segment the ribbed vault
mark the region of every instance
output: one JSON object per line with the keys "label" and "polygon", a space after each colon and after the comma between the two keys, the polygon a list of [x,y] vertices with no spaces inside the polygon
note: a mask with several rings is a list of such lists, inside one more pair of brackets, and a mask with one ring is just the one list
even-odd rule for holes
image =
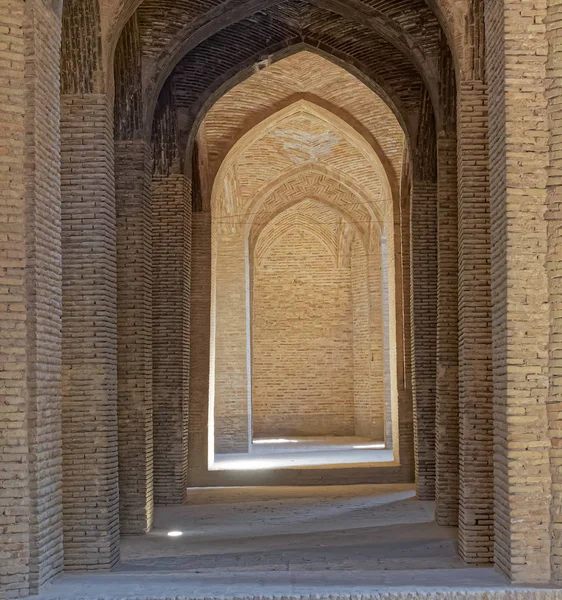
{"label": "ribbed vault", "polygon": [[397,190],[400,177],[403,152],[403,135],[400,125],[390,108],[363,83],[346,70],[317,54],[306,50],[285,58],[256,73],[223,95],[207,112],[199,131],[198,142],[208,158],[207,176],[213,179],[219,166],[232,144],[257,123],[301,99],[307,100],[335,114],[359,132],[375,150],[388,175],[390,185],[393,192]]}

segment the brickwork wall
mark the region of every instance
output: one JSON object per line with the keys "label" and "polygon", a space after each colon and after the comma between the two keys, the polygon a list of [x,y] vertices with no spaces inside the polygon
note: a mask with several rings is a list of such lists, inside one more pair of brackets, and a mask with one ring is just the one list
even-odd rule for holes
{"label": "brickwork wall", "polygon": [[411,230],[412,168],[409,150],[405,149],[404,153],[399,205],[398,211],[400,235],[399,254],[397,264],[397,274],[401,274],[402,287],[397,289],[400,299],[397,303],[397,339],[402,341],[402,365],[398,365],[398,422],[400,459],[402,463],[408,465],[414,470],[414,436],[413,413],[413,395],[412,391],[413,381],[412,365],[411,308],[411,247],[410,234]]}
{"label": "brickwork wall", "polygon": [[27,149],[27,218],[28,358],[28,415],[31,512],[30,533],[30,591],[35,592],[62,571],[63,561],[62,533],[62,458],[61,435],[61,224],[60,153],[60,90],[59,85],[61,25],[59,15],[43,2],[32,2],[27,7],[26,44],[26,67],[27,99],[26,117]]}
{"label": "brickwork wall", "polygon": [[547,48],[544,21],[546,2],[504,0],[486,4],[486,69],[489,86],[489,120],[492,260],[491,264],[492,288],[495,463],[495,562],[514,581],[541,582],[550,579],[550,480],[548,427],[546,405],[548,386],[548,327],[547,310],[548,294],[545,267],[547,237],[545,217],[546,191],[546,170],[548,166],[548,135],[545,90]]}
{"label": "brickwork wall", "polygon": [[458,110],[459,241],[459,371],[460,461],[459,548],[462,558],[469,563],[483,563],[493,560],[493,503],[494,493],[493,470],[493,413],[491,292],[490,271],[490,205],[487,131],[488,127],[487,88],[481,79],[460,82]]}
{"label": "brickwork wall", "polygon": [[0,383],[0,394],[4,400],[0,407],[2,426],[0,430],[0,478],[2,485],[0,496],[0,597],[7,598],[27,595],[29,588],[29,565],[30,555],[29,522],[31,514],[29,491],[29,467],[27,417],[27,319],[26,269],[25,136],[25,80],[24,2],[13,0],[0,2],[0,28],[3,44],[0,48],[0,60],[4,67],[0,73],[1,86],[6,92],[0,107],[0,149],[3,159],[0,175],[0,365],[2,372]]}
{"label": "brickwork wall", "polygon": [[185,305],[189,298],[189,284],[185,269],[185,262],[190,259],[190,226],[191,204],[188,185],[183,175],[172,173],[165,175],[154,174],[152,182],[153,288],[153,413],[154,435],[154,504],[181,503],[187,482],[187,449],[188,399],[185,388],[188,371],[185,356],[187,342]]}
{"label": "brickwork wall", "polygon": [[133,141],[116,141],[115,146],[115,166],[117,233],[117,326],[118,342],[117,353],[119,441],[119,462],[120,528],[122,534],[144,533],[151,529],[153,514],[153,421],[152,398],[152,237],[151,184],[152,164],[149,145],[143,140]]}
{"label": "brickwork wall", "polygon": [[188,480],[189,486],[201,485],[207,471],[209,430],[212,425],[209,421],[209,392],[211,311],[211,212],[193,212],[193,221],[191,275],[191,303],[190,307],[191,321],[191,344],[194,350],[190,357],[189,397]]}
{"label": "brickwork wall", "polygon": [[390,381],[386,376],[386,366],[385,330],[388,325],[388,314],[385,313],[384,300],[386,290],[383,279],[383,252],[380,233],[372,226],[368,248],[367,276],[369,293],[371,300],[369,308],[370,340],[370,357],[371,361],[370,376],[370,386],[371,420],[369,428],[370,437],[384,441],[386,425],[385,414],[387,406],[387,386],[390,386]]}
{"label": "brickwork wall", "polygon": [[[266,255],[254,269],[252,301],[252,419],[254,436],[337,435],[353,435],[355,428],[354,412],[353,355],[353,303],[350,266],[337,266],[336,257],[317,236],[297,224],[276,240]],[[269,226],[277,227],[279,218]]]}
{"label": "brickwork wall", "polygon": [[548,413],[551,445],[550,458],[552,481],[552,494],[551,513],[554,517],[551,522],[551,570],[552,580],[559,584],[562,580],[562,524],[559,517],[562,509],[562,468],[562,446],[560,402],[561,389],[559,372],[560,356],[559,352],[561,325],[561,263],[560,258],[562,250],[561,243],[562,194],[560,141],[562,132],[559,123],[561,92],[560,68],[562,47],[561,40],[562,4],[559,0],[549,0],[548,5],[547,34],[549,47],[546,88],[547,92],[550,138],[550,164],[548,176],[547,214],[548,224],[548,250],[547,263],[549,282],[550,322],[549,371],[549,394],[547,407]]}
{"label": "brickwork wall", "polygon": [[410,234],[411,252],[411,316],[412,338],[412,380],[414,411],[414,437],[415,441],[417,496],[423,500],[433,500],[435,496],[435,393],[436,361],[437,295],[437,185],[430,181],[414,181],[411,208]]}
{"label": "brickwork wall", "polygon": [[370,312],[370,303],[367,273],[368,268],[367,257],[363,243],[359,236],[355,236],[352,243],[350,260],[353,321],[353,373],[355,434],[364,437],[371,437],[371,424],[376,416],[372,413],[371,392],[371,349],[369,320]]}
{"label": "brickwork wall", "polygon": [[435,448],[436,470],[435,497],[436,502],[435,517],[439,525],[453,526],[457,524],[458,516],[458,488],[459,484],[458,443],[459,412],[458,405],[458,217],[457,194],[457,141],[454,134],[442,132],[438,138],[437,243],[438,278],[437,283],[437,326],[436,381]]}
{"label": "brickwork wall", "polygon": [[63,274],[63,417],[63,479],[64,551],[65,569],[109,569],[119,558],[119,524],[117,426],[116,240],[115,196],[113,166],[113,127],[109,102],[104,94],[84,94],[76,95],[64,94],[61,98],[61,157]]}
{"label": "brickwork wall", "polygon": [[220,217],[213,216],[213,225],[215,238],[213,248],[215,258],[213,276],[215,288],[215,314],[216,332],[212,341],[214,345],[214,390],[215,452],[248,452],[250,440],[250,399],[251,373],[249,345],[250,337],[250,324],[248,267],[246,253],[246,243],[240,226],[221,230]]}

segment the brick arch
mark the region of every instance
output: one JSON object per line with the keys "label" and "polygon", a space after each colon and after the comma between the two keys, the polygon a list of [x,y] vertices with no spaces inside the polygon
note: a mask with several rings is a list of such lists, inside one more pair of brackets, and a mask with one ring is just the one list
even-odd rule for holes
{"label": "brick arch", "polygon": [[[293,228],[297,226],[304,229],[319,239],[333,257],[335,263],[337,263],[338,251],[338,240],[334,231],[330,231],[327,227],[310,215],[303,213],[295,215],[288,212],[288,207],[283,212],[278,215],[275,223],[275,227],[272,227],[273,219],[262,229],[254,247],[250,251],[250,262],[254,261],[258,265],[266,257],[269,250]],[[290,208],[298,207],[303,202],[294,205]]]}
{"label": "brick arch", "polygon": [[[125,0],[120,13],[112,15],[108,20],[113,24],[107,34],[111,57],[118,38],[126,22],[136,11],[141,22],[143,42],[146,54],[152,65],[148,80],[162,79],[156,89],[158,90],[175,65],[183,55],[220,29],[249,17],[259,11],[274,9],[283,0],[253,0],[222,2],[215,0],[168,0],[166,8],[167,19],[162,18],[162,4],[153,0]],[[444,0],[434,0],[430,3],[420,0],[401,1],[385,0],[375,2],[367,0],[314,0],[309,4],[314,9],[320,7],[351,18],[360,23],[366,23],[377,33],[393,43],[405,57],[422,67],[428,67],[424,62],[434,60],[439,34],[442,28],[447,29],[459,19],[444,18],[445,13],[440,5]],[[305,14],[302,1],[292,2],[294,14]],[[454,33],[447,32],[448,39],[456,39]]]}
{"label": "brick arch", "polygon": [[[382,201],[392,201],[392,190],[385,170],[376,153],[363,137],[336,115],[317,105],[301,99],[272,115],[254,127],[240,138],[233,146],[223,161],[218,171],[214,182],[212,194],[214,196],[221,193],[226,173],[249,151],[252,146],[258,143],[283,123],[302,116],[310,117],[315,121],[328,124],[330,129],[338,134],[353,148],[357,150],[363,161],[373,167],[382,187]],[[253,212],[255,201],[249,200],[250,212]],[[254,199],[260,195],[261,191],[259,187],[253,195]],[[358,179],[357,184],[363,184]],[[244,216],[248,217],[248,211]],[[373,180],[370,175],[369,180]]]}
{"label": "brick arch", "polygon": [[[434,85],[437,77],[436,56],[426,57],[427,52],[434,52],[433,41],[426,49],[412,34],[401,29],[394,19],[385,18],[381,13],[377,18],[369,11],[361,10],[362,2],[351,3],[338,0],[329,3],[321,0],[311,3],[307,14],[300,6],[306,4],[299,0],[292,2],[282,0],[270,4],[265,14],[261,6],[257,12],[251,2],[238,6],[232,21],[227,22],[222,13],[219,23],[223,26],[215,30],[211,22],[204,27],[216,35],[224,30],[262,14],[273,15],[273,19],[289,21],[301,38],[319,38],[318,34],[305,33],[312,25],[313,20],[321,21],[338,16],[339,24],[344,23],[347,44],[356,42],[357,38],[369,32],[373,38],[377,38],[386,42],[395,50],[395,56],[401,58],[395,62],[410,63],[431,89],[435,89]],[[153,66],[151,72],[147,73],[147,80],[153,83],[155,92],[159,90],[167,77],[181,60],[199,44],[211,38],[201,39],[201,31],[195,31],[194,38],[189,37],[172,52],[166,47],[162,49]],[[294,3],[297,7],[294,13],[301,12],[295,19],[292,14],[287,15]],[[437,35],[439,27],[435,20],[435,30],[431,32],[432,37]],[[178,39],[184,40],[185,32],[178,33]],[[303,27],[299,19],[308,25]],[[242,10],[248,6],[248,11]]]}
{"label": "brick arch", "polygon": [[[406,137],[406,143],[410,146],[416,134],[417,109],[413,108],[409,111],[400,103],[399,99],[391,98],[384,87],[384,82],[379,82],[363,74],[361,65],[357,66],[331,54],[325,49],[303,42],[299,42],[286,48],[282,43],[282,49],[269,55],[269,64],[274,64],[286,58],[304,51],[313,53],[329,61],[348,72],[365,85],[387,105],[400,125]],[[207,93],[204,101],[199,103],[197,107],[190,110],[191,118],[188,118],[181,134],[180,146],[185,157],[184,166],[185,173],[189,176],[192,165],[190,158],[198,130],[206,115],[219,99],[238,85],[246,81],[254,74],[255,56],[239,72],[235,72],[229,80]],[[355,119],[349,118],[341,112],[341,108],[330,106],[325,102],[320,102],[309,96],[301,96],[306,99],[338,114],[354,128],[361,132],[361,124]],[[364,129],[362,135],[369,140],[376,150],[375,140],[372,136],[364,135]],[[379,159],[388,167],[390,166],[379,152]],[[387,169],[388,176],[392,180],[391,170]],[[392,182],[393,189],[397,186],[397,182]]]}
{"label": "brick arch", "polygon": [[[295,94],[283,99],[265,110],[250,114],[237,130],[235,135],[229,139],[235,142],[248,132],[254,125],[255,121],[261,122],[286,107],[300,100],[304,100],[312,104],[318,105],[326,110],[335,114],[357,131],[370,145],[378,157],[386,172],[393,195],[398,192],[399,185],[397,173],[400,169],[400,165],[396,165],[388,155],[380,140],[381,139],[357,118],[341,107],[314,94],[306,92]],[[220,148],[209,175],[213,180],[216,175],[216,169],[224,159],[227,152]],[[207,150],[210,154],[213,150],[209,148],[207,139]],[[203,123],[207,135],[206,119]],[[210,116],[208,111],[206,117]]]}
{"label": "brick arch", "polygon": [[[361,223],[367,219],[370,215],[366,214],[355,213],[350,209],[337,202],[337,198],[330,198],[325,195],[319,196],[308,194],[305,191],[293,198],[288,198],[286,203],[280,206],[274,206],[268,213],[266,204],[262,205],[262,209],[255,217],[246,231],[248,242],[249,254],[251,258],[259,244],[262,236],[266,230],[275,219],[290,209],[303,203],[308,201],[330,209],[339,215],[343,221],[349,225],[361,241],[367,252],[369,247],[369,242],[368,238],[370,229],[367,225],[361,226]],[[379,236],[383,228],[380,222],[374,221]]]}
{"label": "brick arch", "polygon": [[[424,88],[422,82],[413,70],[409,75],[409,79],[402,90],[398,89],[379,75],[377,66],[374,71],[350,54],[341,52],[318,39],[287,38],[283,35],[279,35],[277,40],[269,46],[262,46],[254,34],[259,35],[250,28],[244,37],[248,44],[244,46],[244,54],[241,59],[226,51],[216,53],[212,46],[199,49],[198,54],[187,57],[180,65],[170,80],[177,107],[184,114],[183,139],[182,147],[190,148],[198,128],[209,108],[225,93],[254,74],[256,70],[302,51],[314,52],[350,73],[367,86],[389,106],[409,138],[414,139],[417,126],[417,116],[419,109],[419,100]],[[146,104],[147,112],[146,123],[150,123],[157,104]],[[210,66],[211,59],[215,61],[223,71],[217,74]],[[207,51],[211,52],[211,57],[207,56]],[[159,98],[158,107],[162,103]]]}

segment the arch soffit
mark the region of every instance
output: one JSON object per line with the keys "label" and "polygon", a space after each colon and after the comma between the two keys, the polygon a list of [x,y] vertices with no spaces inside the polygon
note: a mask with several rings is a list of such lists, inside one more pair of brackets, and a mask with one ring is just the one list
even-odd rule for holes
{"label": "arch soffit", "polygon": [[[260,264],[277,242],[290,232],[296,226],[305,229],[320,239],[320,240],[327,248],[335,261],[337,261],[338,249],[338,239],[335,232],[331,230],[328,226],[316,220],[312,216],[305,214],[292,215],[284,211],[278,217],[271,235],[267,237],[268,230],[272,225],[273,220],[263,227],[251,248],[249,249],[251,258],[258,264]],[[284,213],[288,214],[284,218]]]}
{"label": "arch soffit", "polygon": [[[345,109],[310,92],[296,92],[281,99],[265,109],[250,111],[245,115],[240,127],[234,136],[234,143],[253,128],[257,122],[261,122],[285,108],[300,100],[303,100],[320,107],[336,115],[359,133],[368,143],[377,155],[387,175],[393,196],[399,193],[399,184],[395,166],[385,152],[374,133],[356,117],[352,115]],[[218,166],[224,159],[227,153],[221,149],[217,156],[216,161],[213,165],[214,169],[209,172],[209,176],[214,179]],[[397,118],[395,123],[401,129],[403,136],[405,134]],[[389,111],[392,115],[391,118],[396,118],[389,107]],[[377,96],[379,100],[387,106],[382,99]],[[399,157],[400,163],[403,152]],[[368,91],[373,94],[372,90]]]}
{"label": "arch soffit", "polygon": [[[270,198],[280,190],[286,184],[293,185],[305,176],[312,175],[326,178],[332,185],[342,187],[348,195],[356,200],[356,204],[365,208],[371,221],[377,224],[380,230],[384,230],[385,224],[385,213],[366,195],[364,190],[354,181],[344,173],[321,164],[304,164],[270,182],[257,191],[248,204],[245,214],[247,226],[251,227],[253,220],[267,204]],[[302,197],[310,197],[310,191],[305,189],[302,193]],[[337,206],[332,203],[331,207]]]}
{"label": "arch soffit", "polygon": [[[276,218],[303,203],[308,202],[322,206],[336,213],[353,231],[358,237],[365,252],[368,252],[370,227],[366,224],[362,227],[357,220],[357,215],[354,215],[344,207],[336,205],[323,198],[304,193],[296,199],[292,199],[279,209],[266,214],[267,219],[261,220],[257,214],[247,226],[245,234],[248,241],[248,248],[251,257],[259,244],[262,235]],[[374,222],[377,234],[381,236],[381,224],[378,220]]]}
{"label": "arch soffit", "polygon": [[[327,110],[304,99],[301,99],[275,113],[245,133],[233,146],[220,165],[212,185],[211,199],[215,197],[220,191],[227,173],[236,162],[239,157],[246,153],[250,146],[260,139],[266,136],[284,121],[300,114],[312,116],[328,124],[330,128],[341,134],[351,145],[359,150],[363,156],[373,167],[381,182],[383,191],[383,201],[390,201],[394,200],[388,175],[376,152],[356,130],[338,116]],[[253,213],[253,200],[248,203]],[[262,192],[263,187],[254,197]]]}
{"label": "arch soffit", "polygon": [[[405,107],[390,85],[375,73],[371,73],[365,66],[357,64],[353,57],[342,58],[320,47],[320,42],[311,43],[309,39],[308,43],[303,41],[288,45],[282,44],[281,48],[275,45],[249,58],[227,73],[223,80],[213,82],[213,87],[208,89],[203,96],[189,112],[188,118],[189,124],[189,129],[185,134],[185,146],[182,141],[182,147],[187,148],[186,156],[189,157],[197,131],[207,112],[221,97],[232,89],[252,76],[256,71],[256,65],[265,54],[268,66],[300,52],[307,51],[316,54],[348,72],[366,86],[383,101],[390,108],[405,134],[408,143],[411,147],[417,131],[417,115]],[[158,99],[153,97],[150,105],[146,106],[146,122],[151,124]],[[187,159],[186,165],[190,163]]]}
{"label": "arch soffit", "polygon": [[[170,44],[166,46],[152,63],[145,74],[145,80],[153,95],[157,96],[164,83],[180,60],[199,44],[221,30],[250,17],[258,12],[267,10],[287,0],[230,0],[201,13],[193,18],[174,34]],[[361,0],[309,0],[310,4],[333,13],[359,22],[390,43],[408,60],[413,64],[430,90],[436,87],[437,75],[437,65],[434,57],[428,57],[422,39],[418,40],[414,33],[406,30],[394,19],[386,14],[383,9],[369,6]],[[127,19],[121,19],[114,29],[120,33],[125,23],[140,6],[143,2],[138,2],[134,8],[130,2]],[[111,50],[109,54],[113,56],[118,37],[115,32],[111,37]],[[392,9],[392,1],[388,5]],[[440,23],[448,23],[442,19]]]}

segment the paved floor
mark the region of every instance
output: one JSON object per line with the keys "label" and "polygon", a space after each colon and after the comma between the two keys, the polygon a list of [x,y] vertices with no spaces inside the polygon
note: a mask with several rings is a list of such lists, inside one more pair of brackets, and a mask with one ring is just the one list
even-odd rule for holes
{"label": "paved floor", "polygon": [[[491,568],[467,568],[456,553],[456,529],[437,527],[433,519],[433,503],[417,501],[410,485],[340,486],[336,488],[308,488],[296,490],[299,497],[291,497],[290,490],[281,487],[278,499],[273,490],[242,493],[236,490],[223,492],[209,491],[206,504],[204,491],[199,491],[198,504],[157,508],[154,530],[149,535],[122,538],[122,561],[112,573],[99,575],[67,575],[52,585],[42,597],[49,600],[105,599],[222,598],[292,598],[312,595],[317,598],[333,598],[357,594],[381,597],[427,590],[432,598],[440,590],[455,598],[458,590],[473,591],[510,589],[503,577]],[[177,538],[168,536],[171,531],[182,532]]]}
{"label": "paved floor", "polygon": [[394,459],[392,451],[385,449],[384,442],[358,437],[323,436],[319,437],[263,438],[254,440],[248,454],[216,454],[209,470],[254,470],[287,467],[369,464],[391,463]]}

